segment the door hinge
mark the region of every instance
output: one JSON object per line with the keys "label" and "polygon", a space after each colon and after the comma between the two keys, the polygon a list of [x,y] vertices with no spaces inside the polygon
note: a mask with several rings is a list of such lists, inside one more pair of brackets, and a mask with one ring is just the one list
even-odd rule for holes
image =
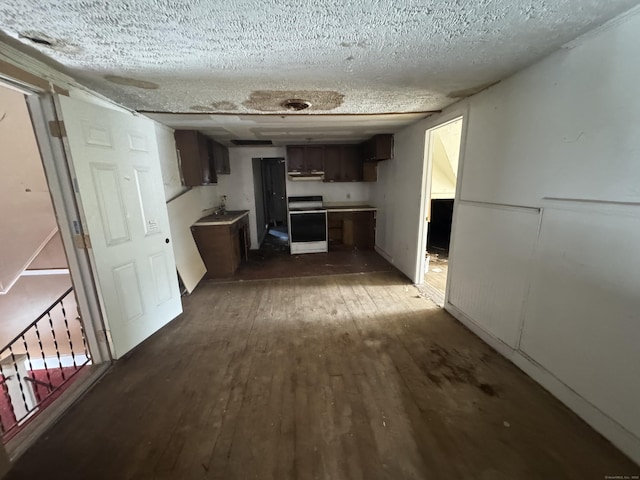
{"label": "door hinge", "polygon": [[90,237],[88,234],[77,234],[73,236],[74,244],[76,248],[81,249],[87,250],[91,248],[91,244]]}
{"label": "door hinge", "polygon": [[60,120],[55,120],[53,121],[49,121],[49,127],[51,136],[56,138],[60,138],[67,137],[66,129],[65,126],[64,121]]}

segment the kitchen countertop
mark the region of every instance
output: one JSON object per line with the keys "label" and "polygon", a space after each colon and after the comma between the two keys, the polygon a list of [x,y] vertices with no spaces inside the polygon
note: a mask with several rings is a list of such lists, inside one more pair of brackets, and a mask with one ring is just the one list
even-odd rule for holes
{"label": "kitchen countertop", "polygon": [[331,204],[325,206],[328,213],[335,212],[333,213],[340,212],[348,212],[371,211],[376,211],[377,208],[369,205],[347,204],[337,204],[331,205]]}
{"label": "kitchen countertop", "polygon": [[249,210],[242,210],[240,211],[228,211],[223,214],[214,214],[201,218],[194,223],[193,226],[207,226],[226,225],[230,225],[236,222],[249,214]]}

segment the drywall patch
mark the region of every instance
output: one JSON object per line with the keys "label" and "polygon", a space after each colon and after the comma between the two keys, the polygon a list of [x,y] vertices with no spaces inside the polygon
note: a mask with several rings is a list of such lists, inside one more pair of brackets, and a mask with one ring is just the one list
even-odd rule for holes
{"label": "drywall patch", "polygon": [[490,82],[466,89],[459,90],[451,92],[446,96],[449,98],[465,98],[476,94],[499,83],[499,81],[495,82]]}
{"label": "drywall patch", "polygon": [[153,82],[141,80],[138,80],[133,78],[125,77],[114,75],[107,75],[103,77],[108,81],[119,85],[130,86],[143,89],[152,90],[158,89],[159,85]]}
{"label": "drywall patch", "polygon": [[275,90],[259,90],[251,93],[250,97],[242,104],[248,108],[254,110],[266,112],[291,112],[283,106],[284,102],[290,99],[303,99],[312,105],[304,111],[329,111],[338,108],[344,102],[344,95],[334,91],[312,90],[285,90],[281,91]]}

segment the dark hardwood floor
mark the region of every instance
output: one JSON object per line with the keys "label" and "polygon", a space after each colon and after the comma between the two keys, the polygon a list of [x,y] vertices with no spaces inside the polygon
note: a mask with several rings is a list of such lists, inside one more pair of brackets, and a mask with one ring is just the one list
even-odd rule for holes
{"label": "dark hardwood floor", "polygon": [[226,278],[209,279],[205,281],[222,283],[233,281],[262,280],[269,279],[357,273],[385,272],[396,271],[396,269],[374,250],[331,246],[330,252],[308,254],[290,255],[288,245],[277,249],[272,246],[264,246],[260,250],[250,251],[248,260],[241,263],[238,269],[234,275]]}
{"label": "dark hardwood floor", "polygon": [[607,475],[637,474],[640,469],[534,382],[428,300],[421,298],[415,288],[394,272],[200,285],[185,301],[185,313],[115,365],[111,372],[25,455],[16,464],[8,479],[62,478],[67,479],[418,479],[601,480]]}

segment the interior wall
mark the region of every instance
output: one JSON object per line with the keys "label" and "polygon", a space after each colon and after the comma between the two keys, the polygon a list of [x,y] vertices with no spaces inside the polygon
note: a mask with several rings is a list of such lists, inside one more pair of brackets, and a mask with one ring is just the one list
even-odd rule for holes
{"label": "interior wall", "polygon": [[226,195],[226,205],[228,210],[249,210],[249,221],[251,241],[251,249],[259,248],[256,218],[256,210],[254,190],[253,158],[270,158],[285,157],[286,147],[229,147],[231,174],[219,176],[218,181],[219,195]]}
{"label": "interior wall", "polygon": [[378,162],[378,181],[372,184],[370,200],[373,206],[377,207],[376,234],[376,249],[407,276],[415,281],[416,277],[416,262],[420,231],[421,207],[424,203],[422,183],[427,170],[423,171],[425,155],[425,131],[429,124],[430,118],[408,126],[394,135],[394,159]]}
{"label": "interior wall", "polygon": [[292,181],[287,177],[286,187],[287,189],[287,195],[295,196],[310,195],[322,195],[325,203],[341,204],[342,203],[358,203],[365,204],[370,202],[370,183],[366,182],[333,182],[311,181]]}
{"label": "interior wall", "polygon": [[639,273],[634,259],[640,258],[640,163],[637,159],[640,153],[640,65],[635,60],[640,39],[640,10],[635,9],[495,86],[397,134],[395,160],[379,165],[380,183],[374,194],[379,208],[377,243],[402,271],[414,279],[420,211],[417,205],[420,178],[423,171],[424,130],[466,111],[463,152],[449,270],[449,288],[446,309],[517,364],[635,460],[640,463],[640,418],[637,414],[640,396],[637,368],[640,358],[636,339],[640,337]]}

